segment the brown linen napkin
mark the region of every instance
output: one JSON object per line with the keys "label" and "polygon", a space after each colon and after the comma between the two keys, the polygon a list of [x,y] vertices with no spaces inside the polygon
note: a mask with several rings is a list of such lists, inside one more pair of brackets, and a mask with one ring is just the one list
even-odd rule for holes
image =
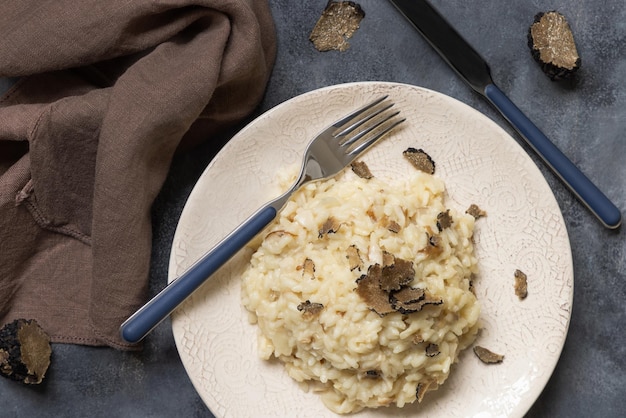
{"label": "brown linen napkin", "polygon": [[209,141],[218,131],[248,115],[261,100],[275,57],[274,25],[266,0],[208,0],[190,1],[116,0],[55,1],[24,0],[0,5],[0,77],[23,77],[0,101],[0,322],[4,324],[18,317],[37,319],[55,342],[113,346],[120,349],[135,349],[119,338],[119,325],[146,301],[151,243],[150,208],[165,179],[173,154],[180,145]]}

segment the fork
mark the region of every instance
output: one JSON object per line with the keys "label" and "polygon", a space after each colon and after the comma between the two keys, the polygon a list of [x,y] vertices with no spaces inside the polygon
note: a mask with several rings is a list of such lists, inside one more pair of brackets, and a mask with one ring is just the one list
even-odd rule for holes
{"label": "fork", "polygon": [[138,342],[167,317],[190,295],[215,272],[260,232],[275,218],[294,191],[304,184],[312,181],[325,179],[335,176],[384,136],[405,120],[398,116],[400,112],[393,109],[394,103],[388,100],[388,96],[383,96],[340,119],[319,133],[307,146],[298,178],[288,191],[260,208],[148,302],[125,321],[120,327],[120,333],[123,339],[130,343]]}

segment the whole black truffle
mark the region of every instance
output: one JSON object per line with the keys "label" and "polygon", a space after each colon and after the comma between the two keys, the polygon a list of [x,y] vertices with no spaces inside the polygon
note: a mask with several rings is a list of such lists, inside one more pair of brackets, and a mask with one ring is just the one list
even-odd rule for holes
{"label": "whole black truffle", "polygon": [[17,319],[0,329],[0,373],[7,378],[27,384],[37,384],[41,383],[50,364],[51,351],[50,338],[35,320]]}
{"label": "whole black truffle", "polygon": [[571,28],[565,17],[557,11],[551,11],[546,13],[542,12],[536,15],[528,33],[528,45],[531,50],[532,57],[540,64],[541,68],[553,81],[572,77],[580,67],[581,63],[581,59],[578,53]]}

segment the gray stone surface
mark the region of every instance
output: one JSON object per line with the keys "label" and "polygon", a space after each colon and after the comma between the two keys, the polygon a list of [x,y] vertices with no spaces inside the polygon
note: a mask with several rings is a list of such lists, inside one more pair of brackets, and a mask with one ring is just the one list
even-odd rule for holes
{"label": "gray stone surface", "polygon": [[[490,63],[495,83],[622,209],[626,207],[626,141],[622,138],[626,128],[626,9],[623,0],[522,0],[500,1],[432,0],[433,5],[438,8]],[[571,242],[575,271],[574,304],[570,330],[559,364],[545,389],[527,416],[531,417],[617,417],[626,414],[626,339],[623,328],[626,321],[626,242],[622,231],[606,231],[539,160],[532,155],[552,188],[563,213]],[[327,1],[270,0],[277,27],[279,56],[260,113],[296,95],[325,86],[352,81],[379,80],[414,84],[447,94],[483,112],[511,134],[515,133],[488,103],[461,81],[386,0],[359,0],[367,14],[347,51],[320,53],[308,42],[308,36]],[[126,353],[107,349],[55,344],[53,362],[45,383],[39,387],[25,387],[0,378],[0,416],[212,417],[195,391],[179,361],[168,320],[147,337],[143,353]],[[166,284],[169,251],[178,218],[194,183],[226,138],[211,138],[205,146],[176,158],[167,182],[154,207],[154,244],[150,284],[154,293]],[[576,83],[551,83],[531,57],[526,42],[526,32],[536,12],[558,9],[571,23],[583,62]],[[8,80],[0,80],[0,89],[7,89]]]}

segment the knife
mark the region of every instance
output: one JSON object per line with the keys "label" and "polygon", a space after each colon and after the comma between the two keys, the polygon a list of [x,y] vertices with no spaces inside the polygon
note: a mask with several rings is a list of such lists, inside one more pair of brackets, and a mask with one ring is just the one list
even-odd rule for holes
{"label": "knife", "polygon": [[405,16],[429,43],[470,87],[489,101],[513,127],[525,141],[542,159],[546,164],[569,189],[607,228],[616,229],[621,225],[621,212],[530,120],[523,113],[493,82],[488,64],[456,30],[448,23],[427,0],[390,0],[393,5]]}

